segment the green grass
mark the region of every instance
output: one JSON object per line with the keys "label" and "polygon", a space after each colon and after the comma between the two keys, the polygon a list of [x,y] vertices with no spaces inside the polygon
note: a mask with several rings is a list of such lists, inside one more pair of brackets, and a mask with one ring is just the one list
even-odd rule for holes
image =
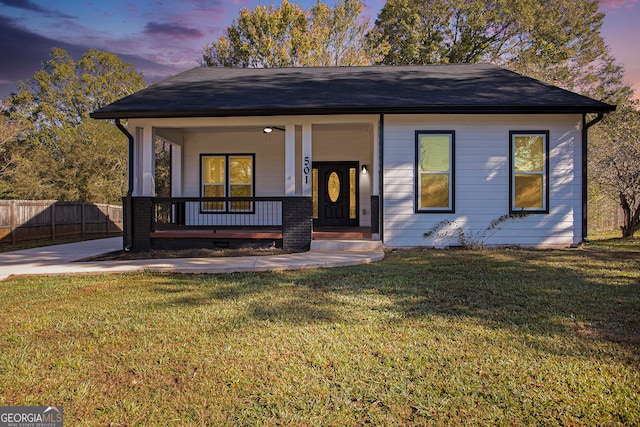
{"label": "green grass", "polygon": [[428,425],[639,425],[640,414],[640,239],[624,242],[617,240],[595,242],[579,250],[498,250],[492,251],[436,250],[391,252],[383,262],[351,268],[280,273],[195,275],[138,274],[14,279],[0,283],[0,405],[37,405],[64,404],[66,425],[159,425],[413,426]]}

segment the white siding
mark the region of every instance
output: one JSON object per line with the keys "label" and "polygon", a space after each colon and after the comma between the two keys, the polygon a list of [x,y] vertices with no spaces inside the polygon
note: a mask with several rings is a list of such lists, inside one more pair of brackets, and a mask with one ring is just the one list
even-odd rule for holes
{"label": "white siding", "polygon": [[[243,131],[230,131],[223,129],[196,129],[183,132],[184,144],[183,193],[185,197],[200,197],[201,154],[254,154],[255,197],[278,196],[284,196],[284,132],[275,132],[268,135],[263,133],[258,129]],[[200,208],[199,203],[187,204],[186,215],[188,223],[194,222],[200,225],[279,225],[281,216],[279,204],[274,212],[274,204],[255,204],[255,215],[249,215],[237,214],[233,215],[221,214],[198,213]]]}
{"label": "white siding", "polygon": [[267,135],[258,130],[246,131],[228,131],[212,129],[188,130],[184,135],[184,156],[183,194],[187,197],[200,197],[200,154],[255,154],[254,172],[255,176],[255,197],[278,196],[284,196],[284,132],[277,132]]}
{"label": "white siding", "polygon": [[[391,247],[413,246],[445,246],[457,244],[457,237],[439,233],[428,239],[423,235],[441,221],[451,221],[450,234],[455,234],[456,229],[461,229],[473,239],[481,239],[483,244],[492,245],[555,246],[577,243],[581,240],[581,115],[386,115],[383,138],[384,150],[383,160],[384,174],[384,243]],[[509,212],[509,134],[510,130],[548,130],[550,134],[549,194],[550,198],[549,214],[532,214],[522,219],[504,223],[502,228],[489,237],[480,237],[492,221]],[[455,130],[455,214],[414,213],[415,130]]]}

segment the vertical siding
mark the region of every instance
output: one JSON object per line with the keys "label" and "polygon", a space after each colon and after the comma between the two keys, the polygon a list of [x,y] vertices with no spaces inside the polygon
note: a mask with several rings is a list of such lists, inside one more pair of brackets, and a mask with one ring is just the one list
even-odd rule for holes
{"label": "vertical siding", "polygon": [[[503,228],[483,241],[489,245],[515,245],[538,246],[567,245],[579,242],[581,237],[581,115],[386,115],[384,131],[384,244],[395,247],[431,245],[444,246],[457,244],[457,238],[441,233],[427,240],[423,235],[441,221],[453,221],[450,233],[461,227],[468,236],[479,236],[492,221],[509,212],[509,130],[550,130],[549,192],[550,196],[549,214],[536,214],[504,224]],[[456,213],[450,214],[414,213],[415,130],[454,130],[456,143],[455,194]]]}

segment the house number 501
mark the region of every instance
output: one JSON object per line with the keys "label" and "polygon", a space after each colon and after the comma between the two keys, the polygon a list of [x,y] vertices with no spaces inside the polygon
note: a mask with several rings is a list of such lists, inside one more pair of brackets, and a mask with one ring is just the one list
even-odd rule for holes
{"label": "house number 501", "polygon": [[305,156],[304,159],[304,166],[303,171],[305,178],[305,184],[307,184],[309,183],[310,163],[310,158],[307,156]]}

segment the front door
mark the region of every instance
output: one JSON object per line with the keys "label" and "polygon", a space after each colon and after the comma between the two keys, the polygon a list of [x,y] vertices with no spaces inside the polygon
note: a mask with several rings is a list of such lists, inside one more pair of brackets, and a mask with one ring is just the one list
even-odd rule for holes
{"label": "front door", "polygon": [[357,206],[358,196],[358,162],[313,162],[313,210],[314,226],[358,226],[358,210]]}

